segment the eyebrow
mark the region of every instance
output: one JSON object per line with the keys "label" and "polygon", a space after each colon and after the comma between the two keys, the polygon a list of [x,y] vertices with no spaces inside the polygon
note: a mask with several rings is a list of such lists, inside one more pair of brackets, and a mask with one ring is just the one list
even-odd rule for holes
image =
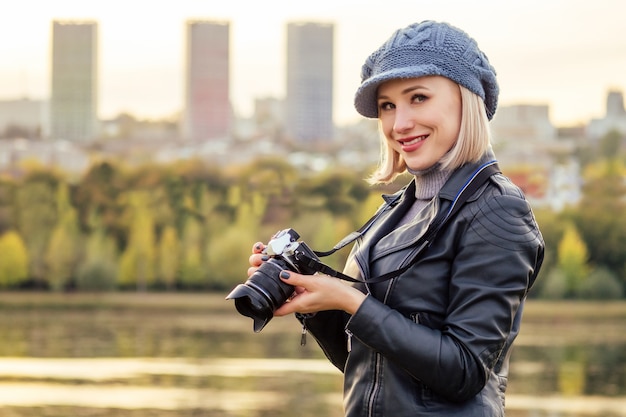
{"label": "eyebrow", "polygon": [[[413,91],[420,89],[429,89],[425,86],[420,84],[416,85],[413,85],[406,88],[399,93],[402,95],[404,95]],[[379,99],[387,99],[390,98],[384,95],[380,95],[376,98]]]}

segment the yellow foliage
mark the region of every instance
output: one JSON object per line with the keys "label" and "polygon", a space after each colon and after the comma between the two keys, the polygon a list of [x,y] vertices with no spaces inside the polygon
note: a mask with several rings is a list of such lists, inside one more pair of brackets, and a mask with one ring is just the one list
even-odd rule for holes
{"label": "yellow foliage", "polygon": [[9,287],[16,284],[28,277],[28,255],[26,247],[20,235],[14,231],[9,231],[0,236],[0,287]]}

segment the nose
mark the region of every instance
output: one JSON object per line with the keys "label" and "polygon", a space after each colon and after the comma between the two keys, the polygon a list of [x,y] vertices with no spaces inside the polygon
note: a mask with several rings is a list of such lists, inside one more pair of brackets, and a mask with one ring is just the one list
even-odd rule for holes
{"label": "nose", "polygon": [[411,130],[415,127],[415,123],[412,112],[405,106],[397,106],[395,110],[395,116],[393,128],[396,133],[403,133],[407,132]]}

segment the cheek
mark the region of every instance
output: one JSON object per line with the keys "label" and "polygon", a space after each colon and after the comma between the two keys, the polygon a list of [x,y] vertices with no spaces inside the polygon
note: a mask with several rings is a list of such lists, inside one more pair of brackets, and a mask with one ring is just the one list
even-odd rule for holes
{"label": "cheek", "polygon": [[393,128],[393,119],[390,117],[379,117],[378,122],[379,129],[387,138],[391,132]]}

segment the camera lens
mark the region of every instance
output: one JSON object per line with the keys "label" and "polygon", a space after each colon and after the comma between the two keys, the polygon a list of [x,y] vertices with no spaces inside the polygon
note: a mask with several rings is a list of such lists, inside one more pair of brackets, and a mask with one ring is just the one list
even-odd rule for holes
{"label": "camera lens", "polygon": [[293,293],[294,287],[283,282],[279,277],[280,272],[285,269],[288,269],[285,261],[278,258],[272,258],[261,265],[254,274],[252,274],[244,284],[239,284],[225,299],[234,299],[236,309],[241,315],[252,318],[254,323],[253,328],[255,332],[260,332],[271,319],[275,310],[283,304]]}

